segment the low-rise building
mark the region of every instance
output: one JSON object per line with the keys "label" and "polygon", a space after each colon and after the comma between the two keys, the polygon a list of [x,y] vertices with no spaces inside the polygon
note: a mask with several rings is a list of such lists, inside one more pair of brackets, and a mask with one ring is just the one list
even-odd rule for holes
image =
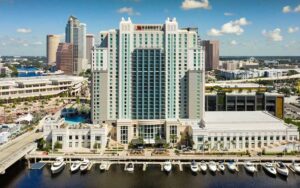
{"label": "low-rise building", "polygon": [[203,122],[200,124],[195,123],[191,128],[191,132],[194,143],[194,149],[202,151],[243,151],[257,149],[261,149],[274,146],[274,144],[283,144],[287,142],[299,140],[299,134],[296,126],[286,124],[281,120],[265,112],[254,111],[252,112],[206,112]]}
{"label": "low-rise building", "polygon": [[87,79],[83,77],[73,76],[59,75],[54,76],[48,76],[34,77],[6,78],[0,80],[0,100],[5,100],[19,98],[35,97],[42,96],[48,96],[57,95],[64,92],[68,91],[72,95],[79,94],[84,85],[87,83]]}
{"label": "low-rise building", "polygon": [[43,133],[44,139],[52,143],[52,148],[54,148],[56,143],[60,143],[62,147],[61,149],[66,150],[75,150],[79,151],[83,149],[104,149],[107,144],[107,134],[108,134],[106,125],[79,124],[74,125],[70,125],[65,122],[64,118],[60,118],[59,116],[47,116],[42,120],[43,128]]}

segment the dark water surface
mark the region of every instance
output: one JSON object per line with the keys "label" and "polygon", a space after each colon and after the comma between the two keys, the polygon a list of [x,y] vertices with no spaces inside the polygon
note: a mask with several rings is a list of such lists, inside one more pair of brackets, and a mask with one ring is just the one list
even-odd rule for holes
{"label": "dark water surface", "polygon": [[239,167],[240,171],[233,174],[226,170],[224,174],[218,172],[212,175],[209,171],[205,174],[200,173],[196,174],[192,174],[188,166],[184,166],[184,171],[180,172],[178,168],[174,165],[171,173],[167,174],[161,171],[159,165],[149,165],[146,172],[142,172],[142,166],[135,166],[135,173],[130,173],[124,172],[124,165],[112,165],[109,171],[104,172],[100,172],[98,165],[94,165],[90,172],[83,174],[79,172],[72,174],[70,173],[68,164],[60,174],[53,176],[50,171],[50,166],[46,166],[41,170],[28,170],[23,162],[18,162],[7,171],[5,175],[0,175],[0,187],[19,187],[32,188],[39,187],[46,188],[73,187],[71,188],[84,187],[119,188],[144,188],[153,187],[157,188],[161,187],[166,188],[171,188],[216,187],[237,187],[241,188],[252,187],[300,187],[300,176],[290,172],[290,174],[287,179],[280,176],[272,177],[266,174],[266,172],[259,167],[259,172],[253,175],[254,176],[247,174],[242,166]]}

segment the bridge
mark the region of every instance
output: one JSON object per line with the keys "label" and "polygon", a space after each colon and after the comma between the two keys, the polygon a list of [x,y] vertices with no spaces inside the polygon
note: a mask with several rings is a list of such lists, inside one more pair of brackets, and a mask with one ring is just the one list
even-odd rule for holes
{"label": "bridge", "polygon": [[37,145],[34,141],[42,137],[42,133],[36,133],[34,129],[33,131],[25,133],[25,134],[1,146],[0,151],[0,174],[4,174],[7,168],[8,168],[26,155],[31,151],[36,149]]}
{"label": "bridge", "polygon": [[300,78],[300,74],[295,74],[297,75],[285,76],[272,77],[256,78],[246,79],[232,80],[228,80],[222,81],[224,80],[217,81],[217,83],[237,83],[252,82],[261,80],[272,81],[281,80],[298,79]]}

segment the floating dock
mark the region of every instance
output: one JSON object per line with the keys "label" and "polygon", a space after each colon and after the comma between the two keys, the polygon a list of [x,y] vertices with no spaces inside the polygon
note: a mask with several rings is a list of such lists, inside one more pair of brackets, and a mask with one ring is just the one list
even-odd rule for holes
{"label": "floating dock", "polygon": [[46,164],[47,163],[42,162],[38,162],[33,164],[30,166],[31,171],[32,170],[39,170],[43,168]]}

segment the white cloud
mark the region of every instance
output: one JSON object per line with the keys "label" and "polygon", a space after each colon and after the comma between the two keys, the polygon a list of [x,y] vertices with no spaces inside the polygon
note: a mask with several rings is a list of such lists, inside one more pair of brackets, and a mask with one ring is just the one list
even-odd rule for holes
{"label": "white cloud", "polygon": [[208,0],[184,0],[182,3],[181,8],[185,10],[196,9],[210,9],[211,7]]}
{"label": "white cloud", "polygon": [[27,47],[29,45],[27,43],[23,43],[23,46]]}
{"label": "white cloud", "polygon": [[225,12],[224,15],[227,16],[233,16],[234,14],[229,12]]}
{"label": "white cloud", "polygon": [[283,7],[282,12],[285,13],[292,13],[290,12],[299,13],[300,11],[300,4],[294,8],[292,8],[292,7],[288,5]]}
{"label": "white cloud", "polygon": [[296,8],[295,6],[294,12],[300,12],[300,3]]}
{"label": "white cloud", "polygon": [[282,35],[281,34],[281,29],[277,28],[276,29],[269,31],[264,30],[262,31],[262,35],[263,35],[269,39],[269,40],[274,41],[282,41],[283,39]]}
{"label": "white cloud", "polygon": [[132,7],[123,7],[119,9],[118,8],[117,12],[122,14],[135,15],[140,15],[140,13],[135,11],[134,10]]}
{"label": "white cloud", "polygon": [[222,35],[221,31],[218,30],[214,28],[210,29],[212,30],[209,30],[207,34],[210,36],[221,36]]}
{"label": "white cloud", "polygon": [[241,35],[244,31],[244,30],[241,26],[249,25],[251,23],[244,17],[237,20],[228,22],[228,23],[223,24],[223,25],[220,30],[213,28],[207,33],[210,36],[219,36],[225,34],[230,34]]}
{"label": "white cloud", "polygon": [[231,43],[230,44],[234,46],[238,44],[236,41],[237,40],[233,40],[229,42]]}
{"label": "white cloud", "polygon": [[288,13],[292,11],[290,6],[284,6],[282,10],[283,13]]}
{"label": "white cloud", "polygon": [[36,45],[40,45],[44,44],[40,41],[36,41],[38,42],[35,42],[32,44]]}
{"label": "white cloud", "polygon": [[27,28],[18,28],[16,31],[19,33],[31,33],[32,32],[31,29]]}
{"label": "white cloud", "polygon": [[299,31],[299,27],[289,27],[288,29],[288,33],[294,33]]}

